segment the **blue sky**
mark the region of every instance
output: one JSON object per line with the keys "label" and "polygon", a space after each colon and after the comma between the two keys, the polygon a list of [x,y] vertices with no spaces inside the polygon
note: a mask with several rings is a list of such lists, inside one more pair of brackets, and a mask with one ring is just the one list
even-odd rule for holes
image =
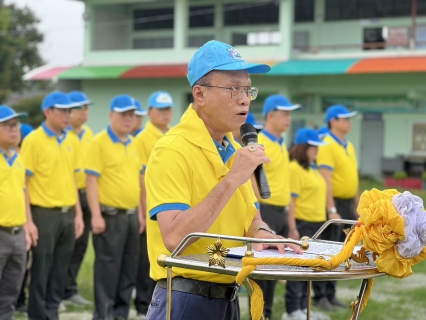
{"label": "blue sky", "polygon": [[39,29],[45,36],[45,40],[40,47],[40,52],[44,60],[49,64],[55,66],[72,66],[81,63],[83,56],[84,32],[84,23],[83,19],[84,7],[84,3],[79,1],[67,0],[6,0],[5,3],[13,3],[21,7],[26,6],[32,9],[40,20]]}

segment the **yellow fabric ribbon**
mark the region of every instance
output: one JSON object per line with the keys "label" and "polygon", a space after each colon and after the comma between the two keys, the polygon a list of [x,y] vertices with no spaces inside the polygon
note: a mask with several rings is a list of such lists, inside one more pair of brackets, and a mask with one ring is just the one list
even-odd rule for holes
{"label": "yellow fabric ribbon", "polygon": [[[374,188],[370,191],[365,191],[361,196],[359,205],[357,210],[360,216],[354,231],[350,233],[348,241],[339,254],[327,261],[319,258],[315,259],[285,258],[258,258],[244,257],[242,260],[242,268],[236,278],[236,282],[241,285],[248,276],[255,270],[257,265],[288,265],[317,268],[321,268],[325,270],[333,270],[350,258],[356,245],[363,240],[366,250],[376,253],[380,256],[375,261],[379,272],[383,272],[391,276],[399,278],[403,278],[412,274],[411,266],[422,261],[426,258],[426,248],[416,257],[408,259],[402,258],[397,251],[395,244],[399,240],[405,238],[404,220],[393,206],[391,201],[393,196],[399,193],[395,190],[388,190],[380,191]],[[254,290],[251,300],[251,315],[254,320],[260,319],[263,313],[263,294],[259,286],[251,281]],[[361,307],[361,313],[366,306],[373,287],[374,282],[371,278],[367,283],[367,287]]]}

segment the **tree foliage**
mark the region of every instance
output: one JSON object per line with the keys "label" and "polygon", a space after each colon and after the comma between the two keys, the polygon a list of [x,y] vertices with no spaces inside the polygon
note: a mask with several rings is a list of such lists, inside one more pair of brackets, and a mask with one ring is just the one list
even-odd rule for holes
{"label": "tree foliage", "polygon": [[12,4],[6,5],[0,0],[0,103],[4,101],[11,92],[22,92],[22,90],[31,86],[31,83],[24,82],[22,78],[25,73],[43,64],[43,61],[38,51],[38,46],[43,40],[43,36],[37,29],[37,25],[39,21],[32,11],[28,8],[19,8]]}
{"label": "tree foliage", "polygon": [[36,97],[31,97],[23,99],[16,103],[12,105],[13,109],[17,112],[24,112],[28,113],[28,117],[22,121],[29,124],[34,128],[38,127],[44,120],[44,117],[41,108],[42,102],[45,96],[34,96]]}

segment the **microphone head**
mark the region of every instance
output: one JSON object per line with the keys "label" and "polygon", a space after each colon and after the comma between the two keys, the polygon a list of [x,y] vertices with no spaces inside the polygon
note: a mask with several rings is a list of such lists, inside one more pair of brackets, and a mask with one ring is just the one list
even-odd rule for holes
{"label": "microphone head", "polygon": [[242,142],[246,145],[251,142],[252,143],[257,143],[257,132],[255,128],[252,124],[248,123],[244,123],[240,128],[240,131]]}

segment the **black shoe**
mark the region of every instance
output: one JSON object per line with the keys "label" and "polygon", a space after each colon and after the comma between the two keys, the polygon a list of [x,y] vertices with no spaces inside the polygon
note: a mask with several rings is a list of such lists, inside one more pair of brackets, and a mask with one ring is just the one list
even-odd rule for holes
{"label": "black shoe", "polygon": [[334,306],[336,306],[344,308],[349,308],[349,305],[346,304],[339,300],[335,297],[334,297],[328,301]]}
{"label": "black shoe", "polygon": [[313,300],[313,304],[318,307],[325,311],[329,312],[330,311],[335,311],[335,309],[334,307],[329,301],[326,297],[323,297],[318,300]]}

